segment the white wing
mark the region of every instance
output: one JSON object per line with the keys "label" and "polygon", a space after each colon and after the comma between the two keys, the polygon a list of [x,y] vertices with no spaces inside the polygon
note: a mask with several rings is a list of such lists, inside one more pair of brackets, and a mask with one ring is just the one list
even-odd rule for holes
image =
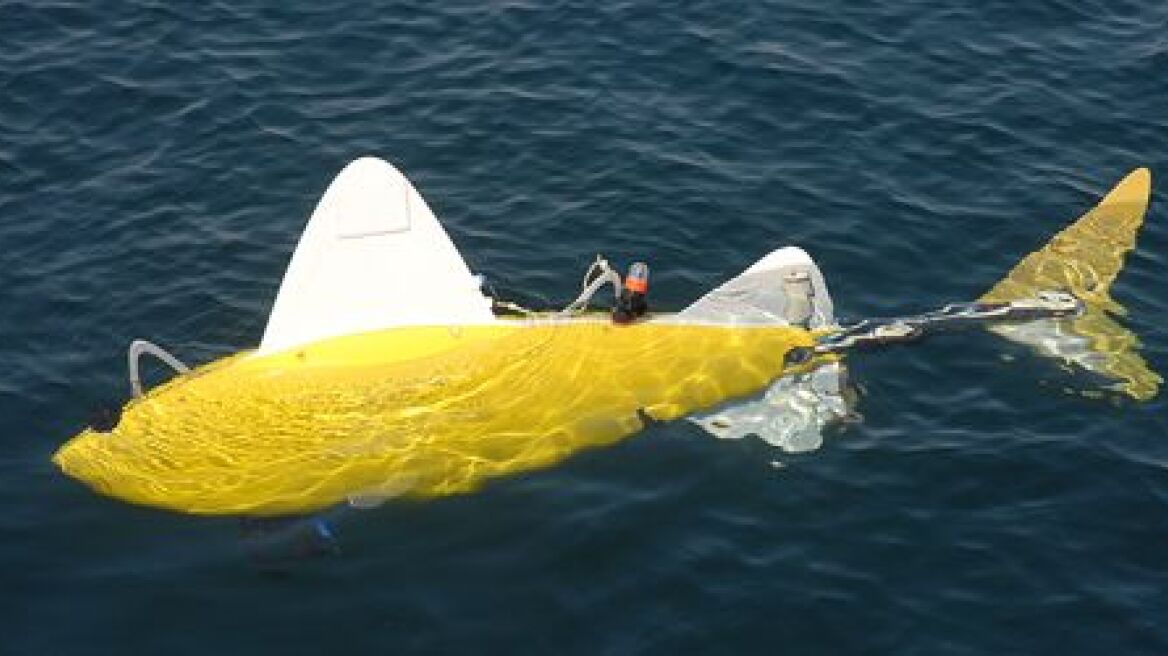
{"label": "white wing", "polygon": [[[767,390],[751,398],[732,401],[706,413],[692,415],[688,419],[713,436],[724,439],[738,439],[752,435],[790,452],[814,450],[820,446],[824,427],[847,416],[850,410],[846,395],[846,370],[841,363],[829,363],[807,373],[783,377],[773,382]],[[830,326],[834,321],[832,304],[823,275],[809,255],[798,247],[785,247],[772,252],[740,274],[705,295],[678,315],[682,319],[733,325],[806,323],[811,328]]]}
{"label": "white wing", "polygon": [[793,314],[798,314],[796,307],[805,301],[791,297],[791,284],[787,277],[802,274],[806,282],[803,286],[810,309],[809,326],[816,329],[833,323],[833,307],[823,275],[809,255],[798,247],[788,246],[771,252],[740,274],[706,294],[681,312],[678,317],[683,319],[705,321],[731,325],[789,323]]}
{"label": "white wing", "polygon": [[347,165],[328,188],[310,219],[286,271],[257,353],[267,354],[334,336],[371,331],[404,325],[439,325],[486,323],[494,320],[489,301],[479,290],[479,284],[428,206],[403,174],[383,160],[366,156]]}

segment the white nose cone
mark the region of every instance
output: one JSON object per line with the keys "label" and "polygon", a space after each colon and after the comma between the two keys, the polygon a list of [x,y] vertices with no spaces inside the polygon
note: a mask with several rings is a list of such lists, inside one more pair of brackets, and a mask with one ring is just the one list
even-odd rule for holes
{"label": "white nose cone", "polygon": [[392,164],[367,156],[347,165],[328,188],[310,219],[286,271],[259,348],[258,354],[272,353],[333,336],[374,331],[397,326],[489,323],[494,320],[489,301],[479,290],[479,281],[471,272],[435,216],[408,180]]}

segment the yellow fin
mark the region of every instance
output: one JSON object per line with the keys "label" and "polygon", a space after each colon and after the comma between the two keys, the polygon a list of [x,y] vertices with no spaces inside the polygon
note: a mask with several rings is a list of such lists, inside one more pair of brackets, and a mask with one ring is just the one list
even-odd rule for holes
{"label": "yellow fin", "polygon": [[[1139,339],[1108,315],[1125,315],[1125,309],[1110,296],[1110,288],[1121,270],[1127,253],[1133,249],[1148,206],[1151,188],[1151,172],[1146,168],[1139,168],[1129,174],[1091,210],[1055,236],[1042,248],[1028,255],[979,300],[983,302],[1004,302],[1031,296],[1040,290],[1062,289],[1072,292],[1086,303],[1086,313],[1068,322],[1054,335],[1038,336],[1024,327],[1002,326],[993,330],[1006,337],[1033,344],[1048,355],[1058,356],[1115,380],[1117,389],[1138,400],[1147,400],[1155,397],[1163,378],[1153,371],[1138,353]],[[1085,340],[1086,349],[1071,348],[1064,351],[1055,346],[1059,338]]]}

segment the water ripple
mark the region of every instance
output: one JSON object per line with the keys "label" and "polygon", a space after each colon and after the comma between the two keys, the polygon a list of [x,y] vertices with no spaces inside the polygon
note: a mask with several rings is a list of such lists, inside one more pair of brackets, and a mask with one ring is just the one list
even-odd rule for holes
{"label": "water ripple", "polygon": [[[19,605],[0,610],[13,653],[56,653],[90,649],[319,653],[325,645],[363,651],[593,653],[755,652],[916,653],[1165,653],[1162,545],[1168,499],[1165,400],[1132,407],[1071,397],[1065,372],[987,336],[964,336],[855,358],[865,421],[829,436],[820,452],[780,458],[761,443],[708,441],[690,424],[657,426],[628,442],[465,498],[397,506],[339,519],[345,555],[270,581],[247,568],[232,526],[126,508],[89,495],[49,469],[45,458],[100,402],[125,395],[123,349],[132,337],[151,337],[198,362],[256,343],[289,252],[329,177],[356,155],[379,154],[402,166],[433,205],[473,266],[523,302],[554,306],[569,300],[594,253],[653,263],[655,304],[674,310],[778,245],[800,243],[819,259],[845,317],[914,310],[978,295],[1136,165],[1168,176],[1168,118],[1165,114],[1168,8],[1154,3],[822,3],[770,0],[732,9],[706,1],[670,8],[632,2],[509,2],[355,7],[333,0],[306,5],[31,2],[0,0],[0,228],[2,293],[0,398],[10,446],[0,465],[2,583]],[[1168,238],[1158,176],[1145,234],[1115,288],[1154,368],[1168,370],[1168,301],[1162,293]],[[220,626],[224,638],[189,627]]]}

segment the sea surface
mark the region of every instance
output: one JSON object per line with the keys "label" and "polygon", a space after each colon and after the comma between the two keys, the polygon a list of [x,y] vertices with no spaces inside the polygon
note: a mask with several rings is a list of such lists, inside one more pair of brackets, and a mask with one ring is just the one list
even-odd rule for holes
{"label": "sea surface", "polygon": [[1168,416],[1164,394],[1145,405],[1081,397],[1058,368],[988,334],[966,334],[852,357],[863,421],[830,432],[820,450],[792,456],[756,440],[716,441],[685,421],[657,425],[613,447],[585,452],[554,468],[495,482],[477,494],[330,514],[338,552],[271,565],[248,552],[237,520],[188,517],[103,499],[58,472],[48,459],[102,405],[126,399],[125,346],[142,336],[197,364],[256,344],[295,241],[326,184],[351,158],[378,154],[402,168],[428,200],[471,265],[515,301],[546,308],[569,302],[594,255],[652,263],[654,306],[676,310],[779,245],[800,244],[820,262],[842,317],[889,315],[975,298],[1138,165],[1157,175],[1146,229],[1114,291],[1153,368],[1168,372],[1168,3],[1123,1],[815,1],[339,3],[0,0],[0,654],[1168,654]]}

